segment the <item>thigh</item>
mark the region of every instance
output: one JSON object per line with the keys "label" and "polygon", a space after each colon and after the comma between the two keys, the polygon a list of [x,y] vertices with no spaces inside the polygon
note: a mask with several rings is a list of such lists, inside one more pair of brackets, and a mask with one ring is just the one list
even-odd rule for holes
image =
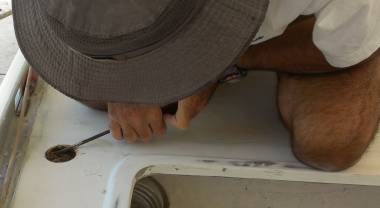
{"label": "thigh", "polygon": [[242,55],[238,63],[238,65],[244,68],[255,70],[267,70],[279,72],[304,73],[302,74],[311,73],[318,73],[335,71],[337,69],[328,63],[320,50],[314,45],[312,35],[313,37],[313,30],[315,22],[315,17],[306,17],[296,21],[287,28],[282,35],[252,46]]}

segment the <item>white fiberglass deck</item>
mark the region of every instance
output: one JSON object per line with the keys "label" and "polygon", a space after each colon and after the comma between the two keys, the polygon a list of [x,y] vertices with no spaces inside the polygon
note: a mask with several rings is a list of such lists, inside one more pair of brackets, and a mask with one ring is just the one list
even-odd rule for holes
{"label": "white fiberglass deck", "polygon": [[[86,145],[79,150],[76,158],[69,162],[58,164],[49,162],[43,156],[47,149],[58,144],[72,144],[82,139],[100,132],[108,128],[106,113],[90,109],[47,86],[42,102],[39,108],[15,195],[13,208],[46,208],[50,207],[93,208],[101,207],[106,197],[110,204],[116,195],[121,193],[124,185],[128,189],[128,181],[119,178],[128,176],[127,172],[137,167],[148,167],[143,175],[154,173],[219,176],[330,183],[373,185],[380,186],[380,141],[376,140],[369,148],[363,159],[354,167],[346,171],[338,173],[328,173],[312,170],[299,163],[291,153],[289,135],[281,123],[275,105],[275,77],[273,73],[256,72],[240,83],[221,87],[206,110],[194,120],[190,129],[186,131],[181,131],[170,128],[165,138],[156,138],[150,144],[127,144],[126,142],[113,140],[110,135]],[[115,168],[117,163],[120,168]]]}

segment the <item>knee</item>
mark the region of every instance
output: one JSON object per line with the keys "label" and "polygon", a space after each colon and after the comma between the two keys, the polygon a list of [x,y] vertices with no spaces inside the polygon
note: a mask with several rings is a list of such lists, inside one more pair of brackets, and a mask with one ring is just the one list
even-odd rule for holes
{"label": "knee", "polygon": [[331,134],[330,135],[316,134],[308,133],[310,134],[303,135],[295,134],[292,146],[294,154],[299,160],[307,165],[320,170],[329,171],[339,171],[344,170],[354,165],[359,159],[367,147],[368,143],[363,141],[368,140],[363,138],[359,138],[351,135],[344,135],[337,139],[337,135]]}
{"label": "knee", "polygon": [[339,171],[344,170],[354,165],[356,161],[360,158],[361,154],[354,153],[344,150],[344,148],[338,148],[340,147],[334,149],[330,147],[324,146],[319,145],[318,147],[314,146],[315,147],[306,146],[299,144],[293,144],[293,151],[295,155],[300,161],[309,166],[320,170],[329,171]]}

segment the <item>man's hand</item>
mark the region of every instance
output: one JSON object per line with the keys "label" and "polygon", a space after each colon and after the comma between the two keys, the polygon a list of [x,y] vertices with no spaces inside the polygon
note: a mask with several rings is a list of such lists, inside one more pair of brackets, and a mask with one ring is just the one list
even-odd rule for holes
{"label": "man's hand", "polygon": [[160,106],[147,106],[133,105],[121,103],[108,103],[108,112],[111,130],[112,134],[115,139],[120,139],[124,138],[131,143],[135,142],[139,139],[141,139],[145,142],[149,141],[152,135],[165,135],[166,128],[162,113]]}
{"label": "man's hand", "polygon": [[207,105],[211,97],[215,91],[217,87],[217,83],[213,85],[208,87],[197,93],[178,102],[178,109],[175,115],[171,115],[165,114],[165,119],[167,122],[180,129],[186,129],[190,126],[190,121]]}
{"label": "man's hand", "polygon": [[160,106],[151,106],[133,105],[122,103],[108,103],[108,112],[112,134],[115,139],[120,139],[124,138],[131,143],[136,142],[139,138],[146,142],[149,141],[152,135],[164,135],[166,131],[166,126],[164,121],[164,117],[167,122],[180,129],[185,129],[189,127],[190,122],[207,104],[217,85],[214,85],[210,86],[196,94],[186,98],[178,102],[178,109],[175,115],[167,114],[163,115],[162,110]]}

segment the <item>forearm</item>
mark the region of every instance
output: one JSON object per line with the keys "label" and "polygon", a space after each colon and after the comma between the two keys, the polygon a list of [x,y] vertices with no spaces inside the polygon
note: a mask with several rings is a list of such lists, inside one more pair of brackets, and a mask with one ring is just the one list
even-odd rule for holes
{"label": "forearm", "polygon": [[250,47],[243,56],[242,56],[238,65],[245,68],[255,70],[269,70],[281,72],[300,73],[309,73],[328,72],[338,70],[329,64],[319,50],[313,43],[312,38],[312,34],[314,22],[314,18],[307,18],[309,19],[302,20],[289,26],[285,33],[281,36],[265,42]]}

